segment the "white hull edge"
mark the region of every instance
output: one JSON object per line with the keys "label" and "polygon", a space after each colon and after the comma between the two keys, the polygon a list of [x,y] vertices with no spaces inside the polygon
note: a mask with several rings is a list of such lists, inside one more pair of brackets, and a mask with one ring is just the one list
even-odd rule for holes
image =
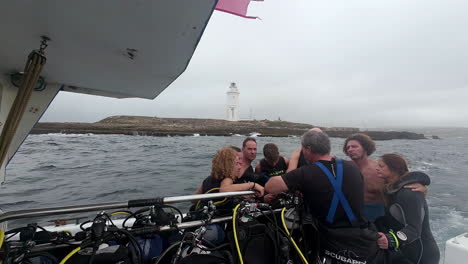
{"label": "white hull edge", "polygon": [[464,264],[468,263],[468,233],[464,233],[464,234],[459,235],[446,241],[445,248],[445,259],[444,263],[447,264]]}

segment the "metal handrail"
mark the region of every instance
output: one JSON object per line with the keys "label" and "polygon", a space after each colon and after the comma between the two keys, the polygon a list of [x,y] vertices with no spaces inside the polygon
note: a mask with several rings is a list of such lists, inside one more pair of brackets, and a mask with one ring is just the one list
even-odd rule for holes
{"label": "metal handrail", "polygon": [[256,193],[253,191],[241,191],[237,192],[226,192],[220,193],[200,194],[180,196],[167,197],[147,199],[133,200],[126,202],[113,202],[82,205],[58,207],[34,209],[19,210],[6,212],[0,214],[0,223],[9,220],[33,217],[57,215],[63,214],[87,212],[115,209],[138,207],[157,205],[161,205],[182,202],[214,199],[230,197],[251,195]]}

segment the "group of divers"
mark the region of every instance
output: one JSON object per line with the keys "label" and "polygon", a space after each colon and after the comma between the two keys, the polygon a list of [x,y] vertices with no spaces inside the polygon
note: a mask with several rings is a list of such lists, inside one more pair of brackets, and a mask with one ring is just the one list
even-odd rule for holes
{"label": "group of divers", "polygon": [[[425,199],[430,181],[429,176],[423,172],[409,170],[407,163],[401,155],[392,153],[382,155],[378,160],[372,160],[368,157],[376,150],[374,141],[367,135],[360,133],[351,135],[344,141],[343,151],[351,160],[342,160],[332,155],[330,140],[327,134],[318,128],[312,128],[301,136],[301,148],[293,152],[290,158],[281,156],[277,146],[271,143],[265,144],[263,148],[264,157],[254,168],[251,164],[257,157],[257,143],[255,138],[249,137],[244,140],[241,148],[233,146],[226,146],[217,151],[212,161],[211,173],[197,188],[196,194],[208,193],[213,191],[226,192],[252,190],[256,192],[255,198],[265,203],[274,203],[277,196],[283,193],[294,193],[301,196],[303,203],[302,210],[313,219],[315,235],[318,241],[319,249],[305,249],[308,253],[315,252],[316,258],[323,263],[413,263],[434,264],[439,263],[440,253],[430,229],[428,207]],[[226,239],[226,230],[216,224],[211,224],[206,233],[214,244],[220,243]]]}

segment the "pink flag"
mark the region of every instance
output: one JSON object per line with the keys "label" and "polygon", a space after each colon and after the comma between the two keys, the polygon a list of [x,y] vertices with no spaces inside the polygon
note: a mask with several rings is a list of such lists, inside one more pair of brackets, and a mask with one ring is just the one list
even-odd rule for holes
{"label": "pink flag", "polygon": [[251,19],[255,19],[259,17],[247,16],[247,12],[248,6],[249,5],[251,1],[264,1],[262,0],[219,0],[216,6],[216,10],[228,13],[242,17]]}

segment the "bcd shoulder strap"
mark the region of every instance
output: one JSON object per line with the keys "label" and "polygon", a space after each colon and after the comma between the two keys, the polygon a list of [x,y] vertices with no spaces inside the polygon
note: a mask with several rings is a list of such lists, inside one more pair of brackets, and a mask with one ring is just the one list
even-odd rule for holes
{"label": "bcd shoulder strap", "polygon": [[316,165],[322,170],[327,177],[332,186],[334,190],[334,194],[326,220],[330,223],[334,223],[334,218],[339,202],[344,210],[350,222],[353,223],[356,219],[356,218],[347,200],[342,191],[343,175],[343,165],[341,159],[336,159],[335,161],[337,166],[337,170],[336,179],[327,167],[318,161],[314,163]]}

